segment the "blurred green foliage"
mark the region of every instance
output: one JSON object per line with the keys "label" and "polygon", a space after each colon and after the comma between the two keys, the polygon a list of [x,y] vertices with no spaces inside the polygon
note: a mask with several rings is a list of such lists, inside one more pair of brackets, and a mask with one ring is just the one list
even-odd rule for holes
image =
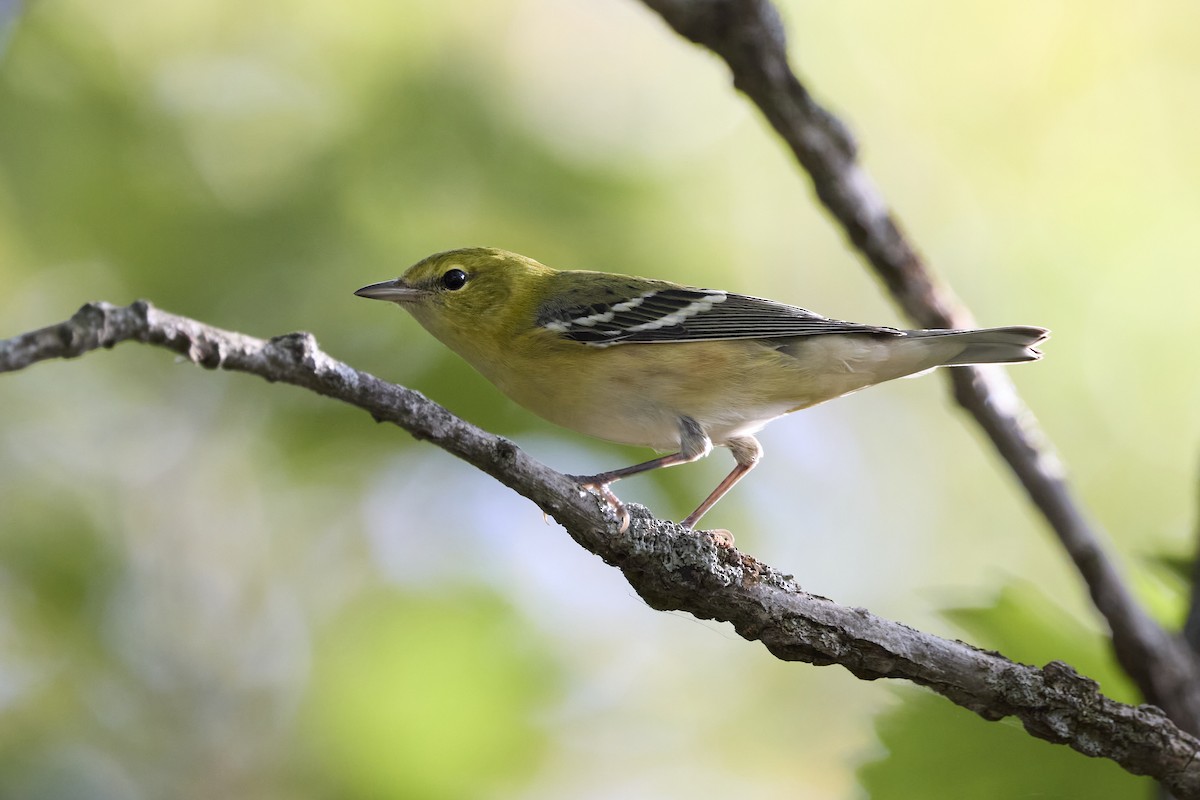
{"label": "blurred green foliage", "polygon": [[393,595],[360,598],[340,611],[317,639],[314,685],[305,713],[310,755],[301,768],[312,772],[317,785],[326,784],[329,797],[466,797],[519,787],[535,767],[544,736],[531,721],[528,709],[548,702],[556,689],[545,658],[517,618],[493,597],[460,596],[441,600],[407,598]]}
{"label": "blurred green foliage", "polygon": [[[1109,766],[982,721],[923,693],[902,699],[839,672],[778,663],[721,627],[649,612],[613,570],[585,555],[530,505],[437,450],[311,394],[176,363],[165,353],[129,345],[76,362],[45,364],[0,380],[0,796],[29,798],[256,797],[787,797],[891,796],[952,774],[975,796],[1051,793],[1073,786],[1132,787]],[[138,299],[257,337],[307,328],[333,356],[418,389],[568,473],[632,463],[646,454],[565,434],[514,407],[401,313],[353,298],[354,288],[393,276],[432,251],[467,245],[505,246],[557,266],[620,270],[775,297],[839,317],[894,325],[901,321],[811,198],[807,182],[711,56],[679,40],[639,4],[573,0],[315,2],[41,0],[0,9],[0,337],[63,320],[86,301]],[[864,2],[782,5],[801,71],[858,133],[869,168],[923,251],[986,324],[1043,323],[1056,331],[1045,362],[1012,373],[1059,447],[1084,501],[1107,527],[1154,614],[1177,623],[1184,586],[1142,563],[1189,550],[1200,405],[1198,228],[1200,178],[1197,9],[1186,3],[984,6],[929,0],[904,5]],[[1078,582],[977,433],[948,413],[943,384],[928,378],[884,387],[774,424],[765,434],[766,461],[709,519],[818,593],[1037,663],[1061,657],[1133,700],[1109,663]],[[729,466],[723,455],[627,484],[621,494],[669,517],[686,513]],[[1015,582],[987,611],[938,613],[972,605]],[[877,746],[876,715],[888,759],[854,770]]]}

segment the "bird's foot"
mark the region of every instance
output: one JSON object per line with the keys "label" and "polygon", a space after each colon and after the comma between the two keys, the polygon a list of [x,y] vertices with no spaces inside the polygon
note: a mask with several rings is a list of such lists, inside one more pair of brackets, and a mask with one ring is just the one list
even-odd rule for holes
{"label": "bird's foot", "polygon": [[616,514],[620,523],[618,532],[622,534],[628,531],[631,521],[631,517],[626,507],[612,491],[608,483],[589,476],[568,476],[582,488],[594,492],[607,502]]}
{"label": "bird's foot", "polygon": [[714,529],[707,532],[714,538],[717,546],[729,549],[734,548],[734,536],[728,529]]}

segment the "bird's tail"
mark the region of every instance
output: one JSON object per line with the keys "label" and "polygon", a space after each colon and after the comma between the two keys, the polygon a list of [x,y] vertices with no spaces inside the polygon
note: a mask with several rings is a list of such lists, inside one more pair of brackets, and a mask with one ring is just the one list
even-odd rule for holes
{"label": "bird's tail", "polygon": [[908,331],[909,336],[920,338],[943,337],[963,346],[957,354],[941,363],[948,366],[995,363],[1015,363],[1039,360],[1043,354],[1034,347],[1049,336],[1048,329],[1032,326],[1010,326],[994,328],[962,331],[954,330],[932,330]]}

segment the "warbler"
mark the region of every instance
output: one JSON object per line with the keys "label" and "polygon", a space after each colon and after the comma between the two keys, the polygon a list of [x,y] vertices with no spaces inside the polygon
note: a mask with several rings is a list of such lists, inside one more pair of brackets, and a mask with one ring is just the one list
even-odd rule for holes
{"label": "warbler", "polygon": [[905,330],[829,319],[803,308],[749,296],[612,273],[553,269],[525,256],[497,249],[467,247],[431,255],[408,269],[400,278],[363,287],[355,295],[398,303],[430,333],[472,365],[512,400],[555,424],[602,439],[671,452],[639,464],[589,476],[572,476],[582,487],[597,490],[620,513],[622,531],[628,527],[629,515],[609,487],[612,482],[649,470],[692,462],[708,455],[715,445],[729,448],[736,464],[731,472],[681,524],[689,529],[760,460],[762,449],[754,435],[773,419],[875,384],[943,366],[1036,361],[1042,354],[1034,347],[1050,333],[1042,327],[1016,326],[971,330]]}

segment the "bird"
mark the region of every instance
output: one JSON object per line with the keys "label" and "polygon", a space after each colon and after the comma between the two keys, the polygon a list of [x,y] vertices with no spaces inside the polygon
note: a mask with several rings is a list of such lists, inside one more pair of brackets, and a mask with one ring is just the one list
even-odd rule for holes
{"label": "bird", "polygon": [[774,419],[888,380],[922,373],[937,367],[1036,361],[1043,355],[1036,348],[1050,333],[1038,326],[1012,326],[965,330],[909,330],[830,319],[804,308],[757,297],[610,272],[553,269],[525,256],[495,248],[461,248],[433,254],[417,262],[398,278],[365,286],[354,292],[360,297],[393,302],[408,311],[429,333],[459,355],[512,400],[546,420],[576,432],[619,443],[647,447],[666,454],[631,466],[572,478],[583,489],[595,491],[617,511],[622,532],[628,529],[631,515],[609,487],[612,483],[647,471],[698,461],[718,446],[729,449],[736,465],[681,525],[690,530],[739,481],[759,463],[763,449],[754,435]]}

